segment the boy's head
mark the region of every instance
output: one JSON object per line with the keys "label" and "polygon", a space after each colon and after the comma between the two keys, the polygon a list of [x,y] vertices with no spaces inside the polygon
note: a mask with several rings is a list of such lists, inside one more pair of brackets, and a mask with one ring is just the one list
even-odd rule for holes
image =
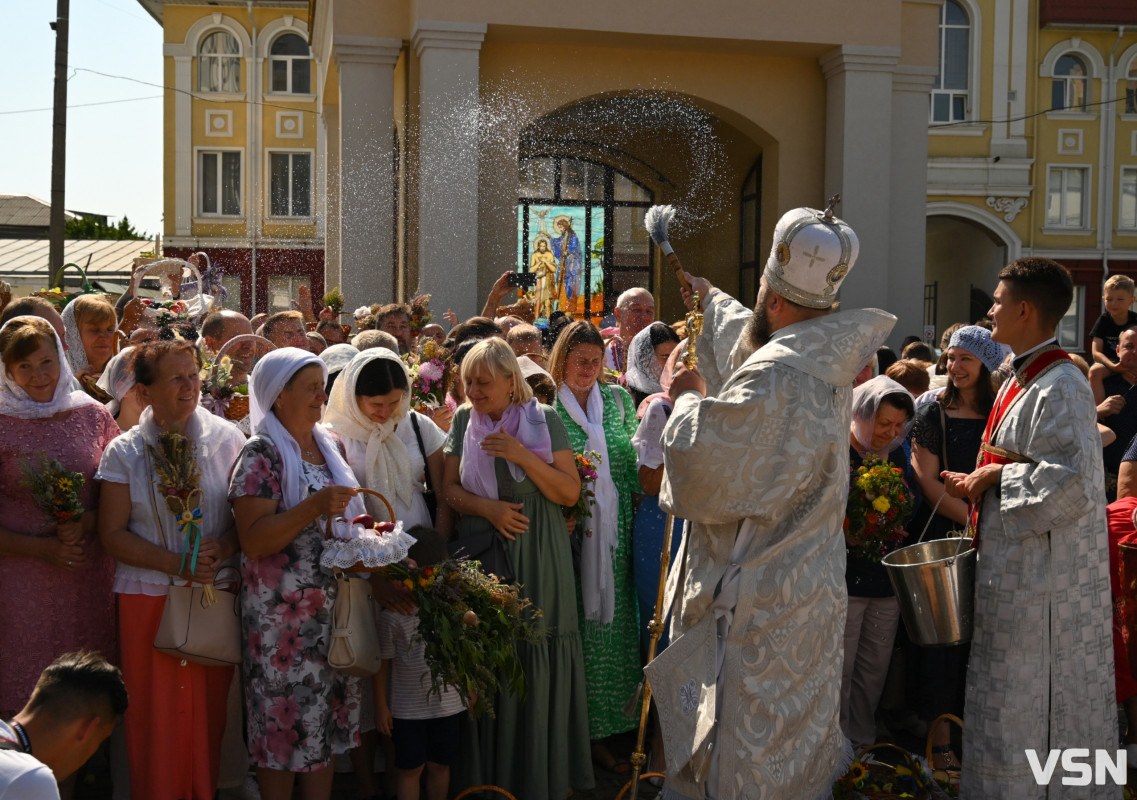
{"label": "boy's head", "polygon": [[1032,346],[1040,339],[1054,336],[1059,323],[1069,308],[1074,296],[1074,285],[1069,272],[1060,264],[1048,258],[1030,257],[1016,260],[1000,270],[998,283],[993,296],[994,302],[988,314],[994,324],[991,337],[997,342],[1008,345],[1015,351]]}
{"label": "boy's head", "polygon": [[408,530],[409,535],[416,539],[416,543],[409,548],[408,555],[419,567],[438,564],[446,560],[449,556],[445,541],[440,533],[435,529],[420,525],[416,525]]}
{"label": "boy's head", "polygon": [[514,352],[516,356],[529,355],[542,355],[542,342],[541,331],[533,325],[523,324],[512,327],[506,334],[506,340]]}
{"label": "boy's head", "polygon": [[1104,283],[1104,290],[1103,299],[1106,311],[1113,318],[1114,322],[1121,324],[1127,320],[1127,312],[1134,302],[1137,286],[1132,279],[1125,275],[1114,274]]}
{"label": "boy's head", "polygon": [[80,767],[112,732],[125,713],[128,705],[127,692],[121,671],[95,652],[73,652],[59,657],[42,672],[27,704],[17,717],[29,722],[45,738],[54,739],[63,746],[53,747],[45,740],[45,753],[56,753],[49,766],[58,780],[63,780]]}

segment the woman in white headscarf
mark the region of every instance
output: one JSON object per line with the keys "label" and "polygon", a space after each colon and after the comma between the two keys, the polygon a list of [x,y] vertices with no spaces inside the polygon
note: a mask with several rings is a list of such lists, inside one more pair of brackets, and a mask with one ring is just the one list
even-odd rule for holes
{"label": "woman in white headscarf", "polygon": [[[844,639],[844,661],[840,712],[842,728],[856,751],[875,743],[875,714],[892,654],[892,646],[899,618],[899,607],[883,564],[859,555],[853,546],[847,544],[846,583],[849,596]],[[850,442],[850,467],[852,477],[868,456],[873,456],[907,474],[908,464],[901,445],[907,435],[915,417],[914,401],[910,393],[896,381],[885,376],[877,376],[856,387],[853,393],[853,411]],[[897,549],[902,543],[888,545],[887,550]]]}
{"label": "woman in white headscarf", "polygon": [[[340,437],[349,463],[360,486],[379,492],[391,502],[396,516],[407,528],[417,525],[433,526],[448,536],[451,525],[449,507],[440,502],[433,520],[423,493],[427,477],[432,488],[441,487],[443,478],[443,446],[447,437],[430,419],[410,408],[410,377],[402,360],[387,348],[373,348],[357,354],[347,365],[333,387],[324,418],[325,426]],[[370,496],[363,496],[369,512],[378,521],[386,519],[387,513],[381,502]]]}
{"label": "woman in white headscarf", "polygon": [[641,406],[646,398],[663,391],[660,380],[664,366],[671,353],[679,344],[679,337],[673,328],[665,323],[657,321],[646,327],[634,336],[628,348],[627,368],[625,374],[625,382],[637,406]]}
{"label": "woman in white headscarf", "polygon": [[286,346],[264,356],[255,366],[250,383],[252,437],[246,443],[233,470],[229,488],[242,552],[242,599],[243,663],[249,748],[263,800],[289,800],[297,778],[303,798],[330,797],[333,775],[332,758],[359,745],[360,680],[332,669],[326,661],[337,582],[319,567],[325,518],[339,513],[352,518],[365,510],[357,495],[355,476],[331,434],[319,424],[326,393],[327,368],[316,354]]}
{"label": "woman in white headscarf", "polygon": [[[17,316],[0,329],[0,493],[5,500],[0,525],[0,679],[0,718],[6,719],[23,707],[43,669],[61,654],[85,648],[113,658],[116,652],[114,600],[111,590],[115,563],[99,547],[96,532],[98,489],[94,476],[104,449],[120,433],[107,409],[81,391],[72,391],[72,373],[53,327],[40,317]],[[80,520],[58,523],[37,505],[26,485],[29,471],[40,471],[45,460],[57,460],[63,469],[81,474],[83,481],[78,497],[85,511]]]}
{"label": "woman in white headscarf", "polygon": [[67,357],[72,368],[77,375],[81,373],[101,374],[106,364],[114,353],[114,341],[117,319],[114,306],[102,295],[82,295],[68,303],[61,315],[64,326],[67,346]]}
{"label": "woman in white headscarf", "polygon": [[136,380],[134,358],[138,351],[138,347],[126,347],[109,360],[96,385],[113,398],[106,405],[108,411],[113,415],[121,430],[127,431],[137,425],[143,411],[147,406],[147,402],[142,399],[143,392]]}

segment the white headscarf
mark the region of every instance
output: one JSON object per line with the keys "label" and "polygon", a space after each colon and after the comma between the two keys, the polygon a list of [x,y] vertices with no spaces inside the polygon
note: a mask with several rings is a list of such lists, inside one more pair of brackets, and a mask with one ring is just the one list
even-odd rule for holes
{"label": "white headscarf", "polygon": [[[10,376],[6,365],[0,378],[0,414],[23,419],[35,419],[46,418],[82,405],[99,403],[82,391],[71,389],[75,385],[73,374],[58,336],[52,328],[52,336],[56,346],[59,363],[59,374],[52,400],[43,403],[33,400]],[[17,320],[28,319],[43,319],[35,316],[15,317],[0,327],[0,331]]]}
{"label": "white headscarf", "polygon": [[88,361],[75,315],[75,303],[70,301],[64,309],[61,315],[64,327],[67,347],[67,360],[73,372],[78,372],[89,367]]}
{"label": "white headscarf", "polygon": [[[571,419],[583,429],[586,435],[585,451],[595,451],[599,456],[599,463],[595,465],[598,477],[594,486],[594,497],[590,499],[591,534],[583,538],[581,560],[582,599],[586,619],[607,624],[613,620],[615,596],[613,566],[613,553],[618,544],[619,498],[611,473],[610,461],[603,421],[604,402],[599,383],[594,384],[587,399],[586,408],[582,409],[566,382],[558,389],[558,397]],[[617,396],[614,402],[621,402],[621,398]]]}
{"label": "white headscarf", "polygon": [[112,357],[107,363],[102,374],[96,384],[99,388],[111,395],[113,399],[107,403],[107,408],[113,416],[117,416],[121,406],[121,401],[125,396],[136,384],[135,375],[132,361],[133,347],[126,347]]}
{"label": "white headscarf", "polygon": [[[343,438],[356,440],[366,444],[365,462],[366,468],[365,480],[366,488],[379,492],[389,499],[396,498],[400,507],[411,508],[414,497],[413,476],[410,467],[410,455],[405,444],[396,434],[397,424],[407,419],[410,408],[410,377],[403,362],[396,354],[385,348],[371,348],[353,357],[333,386],[324,418],[325,426]],[[405,375],[407,388],[400,402],[386,422],[380,423],[371,420],[359,407],[356,397],[356,386],[361,373],[366,366],[376,360],[389,361]]]}
{"label": "white headscarf", "polygon": [[[646,395],[662,392],[660,381],[662,369],[655,352],[655,344],[667,341],[678,341],[678,337],[666,323],[657,321],[644,328],[634,336],[629,346],[626,364],[625,380],[629,387]],[[656,330],[653,338],[653,330],[658,326],[667,332]]]}
{"label": "white headscarf", "polygon": [[[321,368],[323,382],[327,380],[327,368],[319,357],[310,352],[287,346],[270,352],[257,362],[250,379],[250,420],[253,433],[265,436],[276,446],[282,461],[281,488],[286,508],[291,508],[306,499],[307,493],[302,477],[303,463],[299,445],[278,419],[272,407],[287,383],[298,371],[314,363]],[[358,486],[352,471],[329,432],[318,424],[312,427],[314,439],[326,461],[336,486]],[[361,498],[355,496],[349,504],[346,516],[353,517],[366,513]]]}
{"label": "white headscarf", "polygon": [[[893,379],[883,375],[874,377],[854,389],[853,398],[852,434],[865,451],[884,459],[904,441],[914,422],[914,401],[910,392]],[[884,447],[882,451],[876,452],[870,449],[877,415],[882,401],[887,397],[894,397],[899,404],[907,413],[907,421],[901,433]]]}

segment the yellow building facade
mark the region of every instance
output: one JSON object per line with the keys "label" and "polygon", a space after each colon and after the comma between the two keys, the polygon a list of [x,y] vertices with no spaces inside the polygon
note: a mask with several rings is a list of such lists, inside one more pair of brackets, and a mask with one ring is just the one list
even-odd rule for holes
{"label": "yellow building facade", "polygon": [[1060,328],[1062,343],[1074,351],[1089,351],[1088,331],[1102,311],[1102,282],[1112,273],[1137,277],[1137,6],[1120,0],[1081,3],[1070,0],[946,0],[940,12],[937,73],[929,108],[926,322],[941,330],[957,321],[974,321],[985,314],[1000,266],[1019,256],[1052,257],[1070,268],[1078,288],[1074,304]]}
{"label": "yellow building facade", "polygon": [[228,306],[256,312],[287,309],[300,284],[322,294],[324,253],[322,171],[322,130],[318,98],[319,72],[308,45],[307,4],[303,1],[200,5],[142,0],[142,5],[162,26],[164,54],[164,242],[166,255],[184,256],[202,250],[224,270]]}
{"label": "yellow building facade", "polygon": [[[899,315],[898,339],[923,325],[928,186],[928,97],[936,77],[937,23],[943,0],[724,0],[712,7],[676,0],[644,4],[581,0],[572,6],[531,0],[328,0],[205,5],[139,0],[163,25],[166,62],[166,250],[204,250],[225,266],[246,310],[268,310],[306,278],[314,291],[342,285],[349,307],[431,293],[434,309],[473,315],[492,282],[505,270],[546,270],[557,285],[552,305],[577,314],[610,312],[620,291],[634,285],[650,287],[665,320],[683,314],[675,284],[642,230],[643,212],[653,203],[673,203],[678,209],[671,240],[687,268],[752,303],[779,214],[796,206],[820,207],[840,193],[838,212],[860,235],[861,256],[841,298],[847,306],[882,306]],[[273,91],[274,43],[293,32],[310,44],[309,91]],[[274,178],[293,174],[306,153],[312,166],[309,213],[273,214]]]}

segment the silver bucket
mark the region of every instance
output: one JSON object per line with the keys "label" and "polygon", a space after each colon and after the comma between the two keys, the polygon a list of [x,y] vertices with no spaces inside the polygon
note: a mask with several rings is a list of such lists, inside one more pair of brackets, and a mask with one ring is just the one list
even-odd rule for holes
{"label": "silver bucket", "polygon": [[888,554],[882,559],[898,600],[901,613],[909,635],[918,644],[924,646],[942,646],[959,644],[970,640],[972,632],[976,557],[977,551],[971,547],[971,538],[948,538],[910,545]]}

